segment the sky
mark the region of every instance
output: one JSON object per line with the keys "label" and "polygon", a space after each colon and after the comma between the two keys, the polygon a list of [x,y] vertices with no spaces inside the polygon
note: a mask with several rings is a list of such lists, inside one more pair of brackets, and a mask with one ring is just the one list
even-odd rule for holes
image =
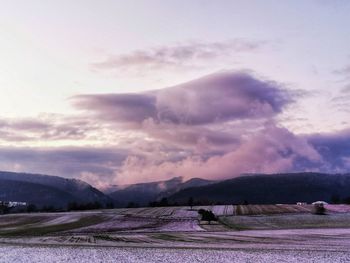
{"label": "sky", "polygon": [[0,5],[0,170],[49,174],[81,179],[99,188],[114,184],[124,184],[169,179],[175,176],[220,179],[230,178],[247,173],[267,173],[313,171],[345,173],[350,171],[350,30],[350,2],[341,0],[297,1],[260,0],[250,1],[190,1],[150,0],[110,1],[84,0],[70,1],[2,0]]}

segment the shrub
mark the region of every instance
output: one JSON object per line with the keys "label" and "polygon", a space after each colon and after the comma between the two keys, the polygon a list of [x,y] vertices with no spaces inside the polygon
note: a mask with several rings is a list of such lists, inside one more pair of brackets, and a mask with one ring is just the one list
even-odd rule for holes
{"label": "shrub", "polygon": [[201,220],[206,221],[210,222],[209,223],[209,225],[211,221],[217,221],[217,218],[213,212],[209,210],[200,209],[198,212],[201,216]]}
{"label": "shrub", "polygon": [[323,204],[314,204],[312,212],[314,213],[312,214],[320,215],[324,215],[326,211],[326,210]]}

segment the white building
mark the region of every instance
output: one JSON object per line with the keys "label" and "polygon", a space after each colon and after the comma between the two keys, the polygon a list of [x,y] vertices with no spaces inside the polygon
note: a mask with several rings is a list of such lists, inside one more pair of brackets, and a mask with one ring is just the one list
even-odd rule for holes
{"label": "white building", "polygon": [[9,201],[0,201],[0,206],[12,207],[21,206],[25,206],[28,204],[25,202]]}

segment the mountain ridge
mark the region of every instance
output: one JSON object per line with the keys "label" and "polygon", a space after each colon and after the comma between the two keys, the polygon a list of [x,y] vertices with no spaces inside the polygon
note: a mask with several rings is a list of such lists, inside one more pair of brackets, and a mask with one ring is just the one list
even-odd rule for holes
{"label": "mountain ridge", "polygon": [[240,203],[264,204],[287,203],[305,202],[309,203],[314,201],[321,200],[331,202],[335,199],[345,199],[350,197],[350,174],[333,174],[307,172],[303,173],[260,174],[247,175],[225,180],[206,186],[193,187],[181,190],[167,197],[172,202],[183,204],[191,197],[199,201],[201,200],[206,203],[225,203],[229,204]]}
{"label": "mountain ridge", "polygon": [[57,207],[65,207],[68,202],[86,203],[93,202],[99,202],[103,204],[111,201],[111,199],[97,189],[85,182],[78,179],[71,179],[55,176],[41,174],[21,173],[4,171],[0,171],[0,201],[19,201],[34,204],[39,206],[50,205]]}
{"label": "mountain ridge", "polygon": [[159,181],[144,183],[140,183],[129,185],[113,192],[108,195],[116,201],[118,206],[125,206],[129,204],[145,206],[152,202],[156,201],[160,199],[176,192],[182,189],[189,187],[209,184],[215,181],[206,180],[199,178],[193,178],[183,182],[183,177],[174,177],[170,179],[163,181]]}
{"label": "mountain ridge", "polygon": [[186,204],[191,197],[198,203],[212,204],[216,203],[231,204],[247,203],[256,204],[291,203],[300,202],[311,202],[319,200],[329,201],[350,199],[350,174],[335,174],[304,172],[298,173],[263,174],[247,174],[226,180],[214,181],[198,178],[193,178],[186,181],[181,177],[175,177],[168,180],[119,186],[119,190],[113,192],[107,195],[85,182],[78,179],[70,179],[57,176],[52,176],[40,174],[20,173],[0,171],[0,201],[18,201],[36,204],[37,206],[52,205],[59,207],[64,207],[70,202],[84,203],[97,202],[104,204],[112,202],[119,207],[124,207],[132,203],[137,206],[147,206],[152,202],[158,201],[163,198],[167,198],[170,204]]}

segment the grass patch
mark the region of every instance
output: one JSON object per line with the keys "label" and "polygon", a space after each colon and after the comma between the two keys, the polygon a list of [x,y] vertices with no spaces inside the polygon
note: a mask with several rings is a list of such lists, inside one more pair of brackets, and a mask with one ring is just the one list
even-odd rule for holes
{"label": "grass patch", "polygon": [[350,214],[334,214],[324,215],[302,214],[293,214],[288,215],[276,215],[254,216],[239,216],[221,217],[220,220],[221,223],[233,229],[238,230],[247,230],[290,229],[315,228],[346,228],[350,227]]}
{"label": "grass patch", "polygon": [[30,216],[26,217],[18,218],[20,217],[3,218],[7,220],[7,222],[0,222],[0,229],[2,228],[21,227],[28,225],[40,223],[46,221],[47,219],[46,217],[38,216]]}
{"label": "grass patch", "polygon": [[235,223],[231,220],[230,221],[229,217],[219,217],[219,222],[227,227],[227,228],[239,231],[244,230],[250,230],[250,228],[244,225]]}
{"label": "grass patch", "polygon": [[96,235],[92,236],[96,239],[105,240],[105,241],[120,242],[129,242],[133,243],[135,242],[131,240],[124,237],[120,237],[112,236],[104,234],[99,234],[101,235]]}
{"label": "grass patch", "polygon": [[77,221],[69,223],[55,225],[45,226],[39,227],[41,226],[30,227],[0,232],[0,236],[6,237],[23,236],[40,236],[58,232],[71,230],[96,224],[101,222],[104,220],[102,216],[94,215],[90,216],[88,216],[80,219]]}
{"label": "grass patch", "polygon": [[151,236],[154,238],[168,241],[177,241],[186,242],[190,242],[190,241],[185,239],[183,236],[174,234],[160,233],[159,234],[155,234]]}

